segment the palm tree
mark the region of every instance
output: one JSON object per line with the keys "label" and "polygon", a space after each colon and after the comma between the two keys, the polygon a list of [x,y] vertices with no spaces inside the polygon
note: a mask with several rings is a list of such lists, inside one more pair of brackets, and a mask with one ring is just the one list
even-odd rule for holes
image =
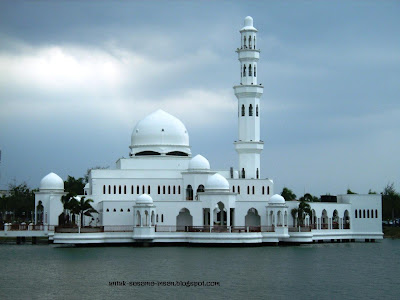
{"label": "palm tree", "polygon": [[297,214],[297,218],[298,226],[302,226],[307,215],[311,218],[312,218],[312,213],[311,206],[303,199],[299,202],[298,208],[291,209],[291,213],[293,217],[293,219],[295,219]]}
{"label": "palm tree", "polygon": [[87,216],[92,217],[92,213],[98,213],[97,210],[92,207],[91,203],[95,202],[91,199],[86,199],[85,201],[85,197],[74,197],[71,201],[73,206],[71,210],[72,213],[81,215],[80,216],[80,224],[82,228],[83,226],[83,216]]}

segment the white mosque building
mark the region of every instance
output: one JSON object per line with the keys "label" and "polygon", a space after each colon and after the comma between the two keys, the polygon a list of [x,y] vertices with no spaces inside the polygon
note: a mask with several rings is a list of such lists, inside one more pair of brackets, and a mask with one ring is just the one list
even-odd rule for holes
{"label": "white mosque building", "polygon": [[[200,155],[192,155],[187,128],[179,119],[162,110],[155,111],[137,123],[132,133],[129,158],[119,158],[114,169],[95,169],[91,171],[88,184],[84,188],[83,194],[94,201],[93,206],[99,213],[84,219],[85,227],[73,228],[56,227],[53,238],[55,243],[193,243],[249,243],[253,244],[262,243],[334,241],[352,241],[357,240],[374,241],[383,237],[381,223],[382,208],[380,195],[341,195],[329,198],[329,202],[310,202],[313,215],[305,219],[305,226],[297,226],[291,212],[298,207],[299,201],[287,201],[281,196],[274,193],[274,180],[262,178],[260,156],[265,143],[261,140],[260,120],[262,112],[260,99],[263,93],[263,86],[258,83],[258,64],[260,52],[257,46],[257,32],[251,17],[246,17],[240,33],[241,37],[240,47],[236,49],[240,64],[240,83],[233,88],[238,102],[238,139],[234,143],[239,158],[237,170],[216,171],[212,169],[208,160]],[[39,192],[35,194],[35,222],[58,226],[58,219],[63,210],[61,198],[64,193],[63,179],[51,172],[41,180]]]}

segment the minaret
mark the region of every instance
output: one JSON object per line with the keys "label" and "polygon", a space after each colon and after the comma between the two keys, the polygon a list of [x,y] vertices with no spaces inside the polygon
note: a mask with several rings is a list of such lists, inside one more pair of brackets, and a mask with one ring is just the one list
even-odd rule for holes
{"label": "minaret", "polygon": [[240,30],[241,36],[241,46],[236,50],[240,64],[240,73],[241,81],[240,85],[234,86],[235,94],[238,100],[238,116],[239,134],[238,141],[235,142],[235,148],[239,155],[239,178],[260,178],[260,156],[264,144],[260,139],[260,118],[261,114],[260,101],[263,91],[263,86],[257,84],[258,65],[260,50],[257,49],[257,29],[253,27],[253,19],[248,15],[244,21],[244,27]]}

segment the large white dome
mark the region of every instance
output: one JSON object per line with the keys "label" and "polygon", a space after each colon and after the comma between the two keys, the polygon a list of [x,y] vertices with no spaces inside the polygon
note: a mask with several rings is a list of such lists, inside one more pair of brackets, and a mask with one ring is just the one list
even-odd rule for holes
{"label": "large white dome", "polygon": [[132,133],[131,140],[131,155],[158,155],[162,154],[184,156],[190,155],[189,136],[186,127],[179,119],[160,109],[152,113],[137,123]]}
{"label": "large white dome", "polygon": [[62,179],[56,174],[52,172],[51,172],[42,179],[40,183],[40,190],[64,190],[64,183]]}
{"label": "large white dome", "polygon": [[201,155],[197,155],[191,159],[189,163],[188,169],[191,170],[201,171],[210,170],[210,166],[209,162],[206,158]]}
{"label": "large white dome", "polygon": [[230,187],[229,186],[229,182],[221,175],[217,173],[209,177],[205,185],[205,189],[208,190],[222,190],[229,191]]}

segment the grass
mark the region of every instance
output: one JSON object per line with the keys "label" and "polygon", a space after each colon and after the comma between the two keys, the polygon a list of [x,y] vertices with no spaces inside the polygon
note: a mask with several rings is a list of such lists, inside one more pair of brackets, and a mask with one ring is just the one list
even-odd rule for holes
{"label": "grass", "polygon": [[394,227],[384,226],[383,229],[384,237],[387,238],[399,238],[400,240],[400,227]]}

